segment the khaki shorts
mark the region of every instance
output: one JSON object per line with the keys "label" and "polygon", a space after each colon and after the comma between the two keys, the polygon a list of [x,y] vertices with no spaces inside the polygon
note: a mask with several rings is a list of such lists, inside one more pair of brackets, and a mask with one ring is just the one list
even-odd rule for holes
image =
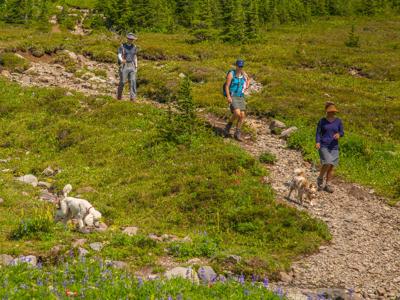
{"label": "khaki shorts", "polygon": [[239,109],[241,110],[239,111],[246,111],[246,102],[244,97],[232,97],[232,103],[230,105],[230,109],[232,113],[236,110]]}

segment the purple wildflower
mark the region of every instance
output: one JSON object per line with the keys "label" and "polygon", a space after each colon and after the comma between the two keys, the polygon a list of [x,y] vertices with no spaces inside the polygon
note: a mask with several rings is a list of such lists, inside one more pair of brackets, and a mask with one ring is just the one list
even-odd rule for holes
{"label": "purple wildflower", "polygon": [[243,274],[239,277],[239,283],[244,284],[245,282],[245,278]]}
{"label": "purple wildflower", "polygon": [[280,287],[279,287],[275,290],[275,294],[276,294],[282,299],[284,295],[283,289]]}
{"label": "purple wildflower", "polygon": [[168,299],[169,300],[173,300],[173,299],[169,294]]}
{"label": "purple wildflower", "polygon": [[264,287],[267,288],[269,287],[269,282],[268,278],[264,278],[263,283]]}
{"label": "purple wildflower", "polygon": [[307,300],[312,300],[314,298],[310,295],[307,295]]}
{"label": "purple wildflower", "polygon": [[143,284],[143,279],[140,277],[138,277],[138,283],[139,287],[142,287],[144,283]]}
{"label": "purple wildflower", "polygon": [[43,286],[43,283],[41,279],[37,279],[37,285],[39,286]]}
{"label": "purple wildflower", "polygon": [[183,298],[182,294],[178,294],[177,299],[178,300],[183,300]]}

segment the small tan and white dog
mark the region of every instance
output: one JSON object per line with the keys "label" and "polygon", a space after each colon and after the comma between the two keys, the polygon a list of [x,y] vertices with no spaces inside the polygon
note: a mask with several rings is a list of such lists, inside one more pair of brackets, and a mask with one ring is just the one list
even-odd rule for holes
{"label": "small tan and white dog", "polygon": [[73,197],[68,197],[68,195],[72,190],[72,186],[68,183],[63,189],[63,197],[55,202],[58,208],[57,209],[55,217],[55,222],[61,221],[66,225],[68,221],[74,219],[78,220],[78,225],[80,230],[82,230],[86,227],[99,227],[99,221],[101,218],[101,213],[94,208],[87,200]]}
{"label": "small tan and white dog", "polygon": [[288,199],[291,199],[291,196],[294,190],[298,191],[297,192],[297,200],[301,203],[299,204],[303,204],[303,196],[305,195],[310,205],[314,204],[312,200],[316,198],[317,190],[316,186],[309,182],[306,177],[305,173],[306,173],[304,169],[299,168],[294,170],[294,175],[289,185],[289,190]]}

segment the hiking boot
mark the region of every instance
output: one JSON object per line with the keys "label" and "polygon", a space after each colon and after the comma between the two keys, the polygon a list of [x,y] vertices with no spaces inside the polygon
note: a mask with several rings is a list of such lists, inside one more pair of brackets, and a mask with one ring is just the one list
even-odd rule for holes
{"label": "hiking boot", "polygon": [[323,183],[324,179],[320,177],[317,178],[317,183],[318,191],[321,191],[323,188]]}
{"label": "hiking boot", "polygon": [[229,122],[226,126],[224,130],[223,129],[223,134],[225,137],[229,137],[230,135],[230,130],[232,126],[232,122]]}
{"label": "hiking boot", "polygon": [[238,141],[243,141],[243,139],[241,137],[241,131],[238,129],[236,129],[234,136],[234,138]]}
{"label": "hiking boot", "polygon": [[334,191],[333,187],[327,184],[324,189],[324,191],[325,191],[329,193],[334,193]]}

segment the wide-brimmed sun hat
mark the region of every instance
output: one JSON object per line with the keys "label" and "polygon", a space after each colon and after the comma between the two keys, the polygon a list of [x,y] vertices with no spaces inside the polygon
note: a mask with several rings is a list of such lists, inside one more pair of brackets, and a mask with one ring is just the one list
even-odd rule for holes
{"label": "wide-brimmed sun hat", "polygon": [[334,102],[326,102],[325,107],[325,109],[327,113],[331,112],[335,112],[335,113],[339,112],[339,111],[336,106]]}
{"label": "wide-brimmed sun hat", "polygon": [[134,34],[130,32],[131,33],[128,33],[126,37],[128,38],[126,39],[133,40],[137,40],[137,36]]}

